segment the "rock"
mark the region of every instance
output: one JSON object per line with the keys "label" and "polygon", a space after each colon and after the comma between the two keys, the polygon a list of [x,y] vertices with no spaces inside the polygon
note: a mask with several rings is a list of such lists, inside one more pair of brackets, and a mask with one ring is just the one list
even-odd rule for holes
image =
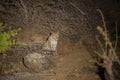
{"label": "rock", "polygon": [[53,65],[53,64],[52,60],[48,57],[39,53],[32,53],[34,54],[29,54],[24,57],[24,64],[27,68],[31,69],[36,72],[40,72],[45,69],[47,69]]}
{"label": "rock", "polygon": [[7,75],[0,77],[0,80],[50,80],[50,78],[51,78],[56,75],[53,74],[51,73],[45,73],[47,74],[43,73],[30,73],[26,72],[22,72],[20,73],[16,73],[9,75]]}

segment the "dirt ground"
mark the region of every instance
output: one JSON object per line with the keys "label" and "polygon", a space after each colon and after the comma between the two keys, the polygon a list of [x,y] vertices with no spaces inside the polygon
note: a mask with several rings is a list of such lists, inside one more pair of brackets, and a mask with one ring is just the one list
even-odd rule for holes
{"label": "dirt ground", "polygon": [[80,48],[76,48],[72,50],[74,51],[70,51],[69,53],[66,53],[66,55],[60,55],[57,61],[56,67],[54,68],[53,69],[53,70],[56,74],[56,79],[54,80],[100,80],[100,77],[96,74],[97,70],[95,66],[89,61],[92,61],[92,58],[89,54],[85,48],[86,47],[81,46]]}

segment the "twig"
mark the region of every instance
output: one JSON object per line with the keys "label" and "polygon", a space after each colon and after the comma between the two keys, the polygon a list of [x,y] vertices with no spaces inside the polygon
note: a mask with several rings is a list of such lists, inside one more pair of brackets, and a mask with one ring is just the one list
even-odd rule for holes
{"label": "twig", "polygon": [[79,11],[80,11],[82,15],[86,15],[82,10],[72,3],[70,3],[71,5]]}
{"label": "twig", "polygon": [[99,9],[96,10],[100,13],[100,14],[102,18],[103,26],[105,30],[106,33],[107,31],[107,29],[104,16],[101,10]]}
{"label": "twig", "polygon": [[26,7],[23,1],[24,0],[20,0],[20,2],[25,12],[26,19],[28,19],[28,12]]}
{"label": "twig", "polygon": [[[107,33],[107,28],[104,16],[101,10],[99,9],[96,10],[100,13],[102,20],[104,29],[105,29],[106,36],[108,36]],[[107,45],[105,45],[105,52],[107,52]]]}
{"label": "twig", "polygon": [[115,23],[116,31],[116,38],[114,50],[116,51],[116,49],[118,41],[118,33],[117,26],[117,22]]}
{"label": "twig", "polygon": [[103,53],[105,52],[103,47],[102,44],[98,38],[97,36],[96,39]]}
{"label": "twig", "polygon": [[94,51],[99,57],[103,59],[103,57],[99,52],[95,51]]}
{"label": "twig", "polygon": [[104,64],[99,62],[95,60],[91,60],[88,62],[93,63],[95,63],[100,66],[105,67],[105,65]]}

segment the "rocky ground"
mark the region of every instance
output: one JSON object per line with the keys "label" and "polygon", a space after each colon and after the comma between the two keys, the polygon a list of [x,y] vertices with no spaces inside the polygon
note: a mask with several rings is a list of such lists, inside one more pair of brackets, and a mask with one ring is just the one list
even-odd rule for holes
{"label": "rocky ground", "polygon": [[[73,50],[66,52],[68,53],[63,54],[61,53],[57,55],[53,55],[49,58],[52,59],[54,65],[52,67],[48,67],[43,70],[38,68],[39,69],[35,69],[36,67],[35,65],[33,69],[29,69],[26,67],[24,67],[24,64],[21,64],[21,67],[19,66],[16,67],[19,69],[13,68],[12,67],[13,71],[12,73],[12,69],[10,72],[10,68],[7,72],[7,70],[5,70],[8,75],[3,76],[2,75],[1,80],[100,80],[100,78],[97,74],[97,68],[92,61],[92,58],[88,51],[87,51],[83,45],[79,46],[76,46],[75,48],[74,44],[70,49],[71,49]],[[19,58],[20,54],[19,56],[16,56],[16,58]],[[39,64],[40,67],[43,64]],[[12,61],[13,63],[15,62],[13,61]],[[38,72],[35,71],[38,70]],[[9,58],[10,59],[13,57]],[[18,64],[20,63],[15,63]]]}

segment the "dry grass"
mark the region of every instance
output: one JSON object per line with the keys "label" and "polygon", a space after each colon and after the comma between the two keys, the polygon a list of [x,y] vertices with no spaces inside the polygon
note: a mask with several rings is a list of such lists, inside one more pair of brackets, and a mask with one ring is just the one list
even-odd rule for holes
{"label": "dry grass", "polygon": [[116,50],[118,40],[117,39],[118,39],[117,30],[117,25],[116,27],[116,42],[114,47],[111,41],[108,33],[107,32],[107,28],[103,13],[102,12],[102,11],[98,9],[98,11],[100,14],[102,18],[103,24],[103,29],[101,26],[97,26],[97,29],[102,36],[104,40],[103,42],[101,41],[99,37],[96,37],[98,43],[100,47],[100,49],[103,51],[101,53],[96,51],[94,52],[104,61],[102,63],[98,62],[96,63],[102,67],[104,67],[108,75],[107,77],[109,77],[109,80],[115,80],[115,77],[113,71],[113,62],[118,62],[116,63],[120,64],[120,61],[117,55]]}

